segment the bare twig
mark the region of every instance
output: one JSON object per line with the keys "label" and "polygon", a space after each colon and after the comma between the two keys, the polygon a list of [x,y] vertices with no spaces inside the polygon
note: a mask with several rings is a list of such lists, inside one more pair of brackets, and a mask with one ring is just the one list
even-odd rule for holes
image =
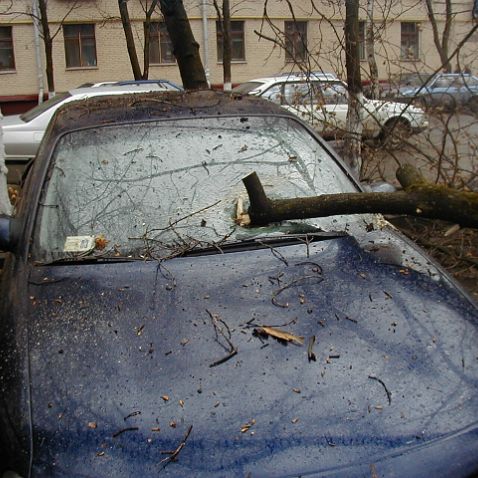
{"label": "bare twig", "polygon": [[[231,340],[232,335],[229,327],[225,321],[218,315],[213,313],[206,309],[206,311],[210,317],[215,331],[215,338],[218,344],[222,346],[228,353],[225,357],[221,358],[210,364],[210,367],[214,367],[223,363],[227,361],[236,355],[238,351],[237,347],[235,347]],[[227,343],[225,344],[220,340],[220,336]]]}
{"label": "bare twig", "polygon": [[164,463],[168,463],[174,461],[176,461],[179,454],[185,446],[193,427],[194,426],[190,425],[183,439],[175,450],[171,451],[161,451],[161,454],[167,454],[171,455],[167,457],[160,461],[160,464]]}
{"label": "bare twig", "polygon": [[386,393],[389,405],[391,405],[391,393],[383,381],[377,377],[372,375],[369,375],[368,378],[376,381],[380,383],[383,387]]}
{"label": "bare twig", "polygon": [[123,429],[122,429],[113,434],[112,437],[115,438],[126,432],[131,431],[136,431],[140,429],[137,427],[128,427]]}

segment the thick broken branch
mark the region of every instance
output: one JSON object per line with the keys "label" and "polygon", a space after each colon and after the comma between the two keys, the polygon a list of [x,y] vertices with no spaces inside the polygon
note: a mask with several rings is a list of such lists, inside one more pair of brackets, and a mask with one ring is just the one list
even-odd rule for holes
{"label": "thick broken branch", "polygon": [[249,213],[251,225],[261,225],[293,219],[301,219],[346,214],[380,213],[385,214],[403,214],[444,220],[459,224],[463,227],[469,227],[478,228],[478,193],[458,191],[444,186],[425,183],[420,175],[407,167],[402,169],[397,172],[398,177],[403,172],[403,185],[407,188],[403,191],[388,193],[373,192],[369,193],[349,193],[327,194],[321,196],[271,200],[267,197],[255,171],[242,180],[248,192],[250,202]]}

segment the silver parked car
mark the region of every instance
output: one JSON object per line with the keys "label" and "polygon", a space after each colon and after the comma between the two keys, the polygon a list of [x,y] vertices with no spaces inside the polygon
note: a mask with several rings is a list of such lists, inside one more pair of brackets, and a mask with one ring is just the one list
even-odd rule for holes
{"label": "silver parked car", "polygon": [[3,130],[3,138],[6,164],[9,170],[8,180],[12,183],[18,183],[27,162],[35,156],[50,120],[57,109],[62,105],[74,100],[82,100],[95,96],[118,95],[129,93],[141,93],[153,91],[164,92],[171,91],[171,88],[156,82],[149,82],[140,84],[116,85],[107,85],[95,87],[80,87],[57,95],[22,114],[6,116],[0,120],[0,125]]}
{"label": "silver parked car", "polygon": [[465,107],[474,112],[478,112],[478,77],[465,73],[440,73],[418,84],[411,84],[406,87],[400,89],[397,100],[406,103],[412,102],[428,108],[439,108],[452,111],[459,107]]}
{"label": "silver parked car", "polygon": [[[232,92],[260,96],[278,104],[309,122],[321,135],[327,138],[336,138],[342,136],[345,131],[348,108],[348,93],[346,84],[333,75],[326,74],[314,74],[308,77],[303,75],[271,77],[255,79],[237,86]],[[422,108],[389,101],[370,100],[364,97],[363,102],[363,137],[384,140],[392,146],[399,146],[404,139],[415,133],[422,131],[428,127],[428,119]]]}

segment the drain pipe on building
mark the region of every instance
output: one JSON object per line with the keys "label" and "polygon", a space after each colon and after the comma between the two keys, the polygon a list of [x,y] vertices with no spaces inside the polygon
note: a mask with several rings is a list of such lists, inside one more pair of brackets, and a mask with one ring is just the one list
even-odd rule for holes
{"label": "drain pipe on building", "polygon": [[39,0],[32,0],[32,9],[33,19],[34,33],[35,51],[37,72],[38,84],[38,102],[39,104],[43,102],[44,94],[44,83],[43,66],[40,45],[39,11],[37,2]]}
{"label": "drain pipe on building", "polygon": [[203,38],[203,63],[206,79],[209,87],[209,89],[211,85],[210,80],[210,76],[208,54],[208,17],[207,12],[208,14],[208,9],[207,0],[202,0],[202,16]]}

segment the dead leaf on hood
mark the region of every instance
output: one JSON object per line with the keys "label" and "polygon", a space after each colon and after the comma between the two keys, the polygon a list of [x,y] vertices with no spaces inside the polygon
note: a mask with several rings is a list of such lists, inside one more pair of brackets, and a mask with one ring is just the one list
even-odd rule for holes
{"label": "dead leaf on hood", "polygon": [[243,425],[240,430],[242,434],[246,432],[256,423],[255,419],[252,419],[251,421]]}
{"label": "dead leaf on hood", "polygon": [[304,343],[304,337],[295,335],[291,333],[272,327],[262,326],[255,329],[256,333],[263,335],[270,336],[278,340],[282,341],[295,343],[301,345]]}
{"label": "dead leaf on hood", "polygon": [[109,242],[103,234],[98,235],[100,236],[95,237],[95,249],[100,250],[104,250]]}

